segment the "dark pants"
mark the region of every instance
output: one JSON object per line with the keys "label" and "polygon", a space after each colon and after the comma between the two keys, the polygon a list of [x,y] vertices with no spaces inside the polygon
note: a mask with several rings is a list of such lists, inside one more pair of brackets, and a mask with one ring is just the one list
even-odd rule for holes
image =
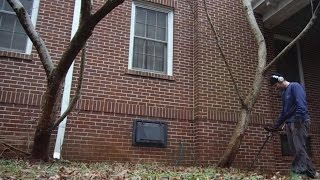
{"label": "dark pants", "polygon": [[294,156],[294,159],[292,163],[291,170],[295,173],[302,174],[306,175],[310,177],[314,177],[316,173],[314,166],[309,157],[306,150],[306,140],[308,136],[309,125],[310,123],[309,122],[305,122],[301,119],[297,119],[296,122],[292,123],[288,123],[286,129],[289,147]]}

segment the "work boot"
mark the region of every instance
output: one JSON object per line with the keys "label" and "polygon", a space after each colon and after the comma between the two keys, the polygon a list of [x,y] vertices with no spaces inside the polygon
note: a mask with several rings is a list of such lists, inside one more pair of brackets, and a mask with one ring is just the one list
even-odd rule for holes
{"label": "work boot", "polygon": [[317,176],[319,177],[319,173],[314,171],[312,171],[308,170],[304,172],[305,175],[310,178],[314,179],[318,179]]}

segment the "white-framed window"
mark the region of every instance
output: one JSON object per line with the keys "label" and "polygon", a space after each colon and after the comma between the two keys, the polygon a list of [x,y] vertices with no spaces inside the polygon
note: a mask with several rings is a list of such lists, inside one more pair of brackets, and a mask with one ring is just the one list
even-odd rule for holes
{"label": "white-framed window", "polygon": [[133,1],[132,4],[131,27],[130,36],[129,63],[128,68],[131,69],[142,71],[152,72],[164,74],[172,76],[173,72],[173,9],[167,8],[148,3],[144,3],[137,1]]}
{"label": "white-framed window", "polygon": [[[32,45],[31,41],[28,37],[18,19],[15,13],[11,7],[7,2],[6,0],[0,0],[0,50],[4,50],[13,51],[30,54],[32,49]],[[39,0],[20,0],[20,1],[27,11],[30,16],[33,25],[35,25],[38,13]]]}

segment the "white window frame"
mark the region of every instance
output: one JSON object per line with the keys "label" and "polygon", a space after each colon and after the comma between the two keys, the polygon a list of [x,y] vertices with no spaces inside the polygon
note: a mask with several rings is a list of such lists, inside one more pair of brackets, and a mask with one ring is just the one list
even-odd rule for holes
{"label": "white window frame", "polygon": [[[299,41],[298,40],[295,44],[297,49],[297,57],[299,74],[300,84],[305,84],[304,78],[304,74],[303,70],[302,61],[301,50]],[[294,39],[289,37],[276,34],[274,35],[274,39],[276,39],[290,43],[292,41],[294,41],[292,40]]]}
{"label": "white window frame", "polygon": [[[32,23],[35,28],[36,24],[36,23],[38,15],[40,0],[33,0],[33,2],[31,14],[30,18]],[[19,52],[27,54],[31,54],[33,44],[32,43],[32,42],[28,36],[27,41],[26,48],[24,52],[14,49],[12,49],[0,48],[0,50],[8,51]]]}
{"label": "white window frame", "polygon": [[[151,3],[145,3],[138,1],[133,1],[132,3],[131,20],[130,39],[129,54],[129,58],[128,69],[135,69],[132,67],[133,61],[133,53],[134,39],[135,21],[136,7],[140,7],[144,8],[161,12],[167,13],[168,17],[167,17],[168,22],[167,47],[167,72],[164,72],[166,75],[171,76],[173,75],[173,18],[174,20],[173,10],[168,8],[157,6]],[[146,68],[145,72],[149,72]],[[138,70],[143,71],[145,70],[140,69]]]}

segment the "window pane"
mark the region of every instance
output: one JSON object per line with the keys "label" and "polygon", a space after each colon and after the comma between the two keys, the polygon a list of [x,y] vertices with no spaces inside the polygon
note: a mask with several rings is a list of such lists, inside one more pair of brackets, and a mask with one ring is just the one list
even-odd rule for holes
{"label": "window pane", "polygon": [[164,44],[162,43],[155,43],[155,56],[158,57],[164,57]]}
{"label": "window pane", "polygon": [[165,13],[160,13],[160,11],[157,15],[157,26],[159,27],[166,28],[167,26],[167,22],[166,24],[167,18],[167,14]]}
{"label": "window pane", "polygon": [[14,12],[10,5],[8,4],[6,0],[4,1],[4,5],[3,10],[8,11]]}
{"label": "window pane", "polygon": [[150,25],[154,25],[155,27],[156,23],[156,12],[152,10],[148,10],[147,13],[147,24]]}
{"label": "window pane", "polygon": [[21,33],[26,34],[25,31],[22,26],[18,20],[16,20],[17,22],[16,21],[16,26],[14,31],[17,32]]}
{"label": "window pane", "polygon": [[155,61],[155,65],[154,69],[155,71],[159,71],[163,72],[164,70],[163,66],[164,68],[164,59],[162,58],[156,58]]}
{"label": "window pane", "polygon": [[13,39],[13,43],[12,48],[15,49],[23,51],[25,51],[27,40],[27,36],[25,34],[17,33],[15,35],[14,33]]}
{"label": "window pane", "polygon": [[25,9],[26,9],[30,16],[32,12],[32,10],[33,0],[20,0],[20,1],[23,5]]}
{"label": "window pane", "polygon": [[1,31],[0,29],[0,36],[1,42],[0,40],[1,44],[0,42],[0,47],[5,48],[12,48],[10,47],[11,45],[12,32]]}
{"label": "window pane", "polygon": [[138,7],[136,9],[136,22],[139,22],[145,24],[146,22],[146,15],[147,11],[145,9]]}
{"label": "window pane", "polygon": [[162,28],[157,28],[157,35],[156,39],[164,41],[166,41],[166,29]]}
{"label": "window pane", "polygon": [[4,3],[6,0],[0,0],[0,10],[2,10]]}
{"label": "window pane", "polygon": [[153,70],[154,60],[154,56],[147,55],[146,58],[145,64],[145,68],[149,70]]}
{"label": "window pane", "polygon": [[7,14],[1,13],[0,14],[1,23],[0,26],[0,30],[3,30],[12,32],[13,30],[14,25],[16,20],[17,20],[17,17],[14,15]]}
{"label": "window pane", "polygon": [[133,67],[139,68],[143,68],[143,55],[141,54],[136,54],[136,52],[133,56]]}
{"label": "window pane", "polygon": [[147,28],[147,37],[150,38],[155,39],[155,26],[152,26],[148,25]]}
{"label": "window pane", "polygon": [[135,38],[134,47],[134,53],[136,53],[143,54],[144,50],[145,42],[146,41],[138,38]]}
{"label": "window pane", "polygon": [[136,23],[135,28],[135,35],[138,36],[145,37],[145,25],[140,23]]}
{"label": "window pane", "polygon": [[154,49],[155,43],[152,41],[147,41],[146,46],[146,53],[147,55],[151,55],[154,56]]}

